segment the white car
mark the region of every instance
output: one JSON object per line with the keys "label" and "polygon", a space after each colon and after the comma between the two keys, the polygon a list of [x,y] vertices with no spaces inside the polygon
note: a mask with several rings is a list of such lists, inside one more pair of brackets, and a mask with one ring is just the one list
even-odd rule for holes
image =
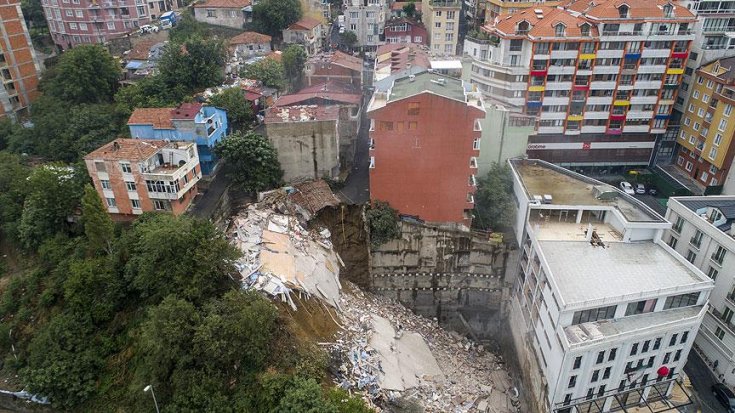
{"label": "white car", "polygon": [[151,33],[155,33],[159,32],[159,27],[154,25],[144,25],[140,27],[139,32],[142,34]]}
{"label": "white car", "polygon": [[344,26],[343,26],[339,28],[339,34],[344,34],[346,30]]}
{"label": "white car", "polygon": [[641,183],[637,183],[635,186],[635,190],[636,194],[646,194],[646,190],[645,185]]}
{"label": "white car", "polygon": [[626,194],[633,195],[635,194],[635,192],[632,186],[629,182],[625,181],[622,181],[620,184],[620,189],[626,193]]}

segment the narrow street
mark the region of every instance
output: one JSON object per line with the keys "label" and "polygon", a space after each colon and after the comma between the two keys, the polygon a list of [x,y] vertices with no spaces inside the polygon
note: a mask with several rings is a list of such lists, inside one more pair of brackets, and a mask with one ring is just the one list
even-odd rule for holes
{"label": "narrow street", "polygon": [[699,403],[701,413],[726,413],[725,409],[717,400],[714,396],[711,390],[712,385],[716,382],[714,377],[709,370],[697,352],[693,348],[689,355],[687,363],[684,369],[690,380],[694,389],[691,396],[694,401]]}

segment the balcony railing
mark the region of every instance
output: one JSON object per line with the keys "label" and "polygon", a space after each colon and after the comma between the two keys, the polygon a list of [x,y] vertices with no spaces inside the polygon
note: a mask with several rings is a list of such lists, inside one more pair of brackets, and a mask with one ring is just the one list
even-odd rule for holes
{"label": "balcony railing", "polygon": [[602,36],[639,36],[643,35],[643,31],[627,31],[603,30]]}

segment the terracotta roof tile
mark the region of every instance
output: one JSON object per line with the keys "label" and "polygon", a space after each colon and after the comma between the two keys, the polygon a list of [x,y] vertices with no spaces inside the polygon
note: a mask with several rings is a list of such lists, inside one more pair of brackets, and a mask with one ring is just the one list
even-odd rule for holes
{"label": "terracotta roof tile", "polygon": [[695,15],[685,7],[675,2],[664,0],[578,0],[568,3],[565,7],[573,11],[584,13],[588,18],[597,19],[620,19],[619,7],[624,4],[629,7],[629,13],[626,20],[635,19],[651,19],[666,18],[664,13],[663,6],[670,3],[673,8],[673,18],[693,19]]}
{"label": "terracotta roof tile", "polygon": [[159,129],[173,129],[172,118],[172,108],[136,108],[128,121],[128,125],[153,125],[154,128]]}
{"label": "terracotta roof tile", "polygon": [[196,115],[202,108],[202,104],[198,103],[182,103],[180,106],[172,110],[171,118],[179,120],[182,119],[193,119]]}
{"label": "terracotta roof tile", "polygon": [[118,138],[111,142],[104,145],[85,156],[85,160],[118,160],[141,161],[145,160],[156,154],[162,148],[167,146],[168,142],[161,140],[152,140],[134,139]]}
{"label": "terracotta roof tile", "polygon": [[268,35],[250,31],[246,31],[230,39],[229,44],[233,45],[244,44],[250,44],[271,43],[271,36]]}
{"label": "terracotta roof tile", "polygon": [[208,0],[203,3],[199,3],[194,5],[195,8],[233,8],[240,9],[251,5],[251,0]]}
{"label": "terracotta roof tile", "polygon": [[309,17],[305,17],[288,27],[288,30],[311,30],[316,27],[322,24],[322,22],[313,18]]}

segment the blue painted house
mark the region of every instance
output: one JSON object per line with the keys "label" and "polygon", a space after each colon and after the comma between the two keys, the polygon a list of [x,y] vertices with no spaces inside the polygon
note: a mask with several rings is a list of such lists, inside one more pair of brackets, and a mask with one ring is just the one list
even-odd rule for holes
{"label": "blue painted house", "polygon": [[196,142],[198,149],[202,173],[209,176],[215,169],[218,161],[212,150],[216,143],[225,137],[228,125],[225,110],[212,106],[204,106],[198,103],[184,103],[176,108],[139,108],[134,111],[128,121],[131,137],[139,139],[149,139]]}

